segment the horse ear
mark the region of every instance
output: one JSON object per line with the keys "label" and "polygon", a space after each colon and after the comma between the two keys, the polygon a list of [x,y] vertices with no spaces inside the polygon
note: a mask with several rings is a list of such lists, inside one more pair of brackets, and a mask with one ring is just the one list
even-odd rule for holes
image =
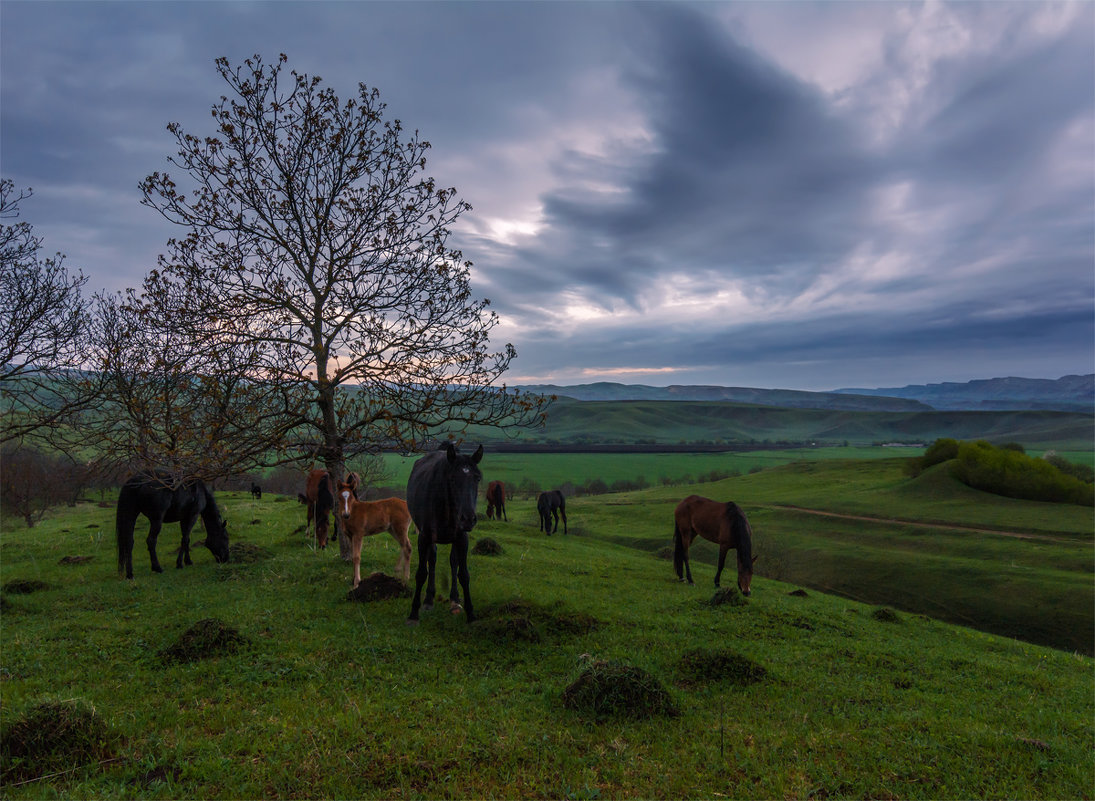
{"label": "horse ear", "polygon": [[456,457],[456,451],[454,445],[450,442],[446,442],[444,446],[447,456],[448,462],[454,462]]}
{"label": "horse ear", "polygon": [[483,446],[481,443],[475,452],[472,457],[472,461],[477,464],[479,463],[483,456],[484,450]]}
{"label": "horse ear", "polygon": [[759,556],[754,556],[752,560],[752,564],[755,564]]}

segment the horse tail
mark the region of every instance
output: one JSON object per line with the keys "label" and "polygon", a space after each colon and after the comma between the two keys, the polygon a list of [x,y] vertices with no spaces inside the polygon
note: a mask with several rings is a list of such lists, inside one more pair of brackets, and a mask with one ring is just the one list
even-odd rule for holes
{"label": "horse tail", "polygon": [[673,538],[674,544],[674,552],[673,557],[675,570],[678,576],[683,576],[683,571],[685,556],[685,550],[682,533],[678,524],[675,521]]}
{"label": "horse tail", "polygon": [[131,558],[134,542],[134,533],[136,514],[130,507],[135,507],[135,498],[133,498],[133,491],[127,483],[121,488],[116,513],[116,540],[119,572],[126,570],[127,558]]}

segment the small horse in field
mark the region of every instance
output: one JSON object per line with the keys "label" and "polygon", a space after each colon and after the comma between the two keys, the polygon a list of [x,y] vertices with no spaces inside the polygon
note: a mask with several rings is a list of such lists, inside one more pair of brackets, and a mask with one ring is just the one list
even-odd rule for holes
{"label": "small horse in field", "polygon": [[250,490],[252,497],[256,500],[261,499],[262,492],[260,487],[257,483],[252,483]]}
{"label": "small horse in field", "polygon": [[398,498],[391,498],[375,501],[358,501],[355,496],[356,482],[349,481],[338,484],[339,509],[343,522],[343,530],[351,541],[353,569],[353,589],[357,588],[361,582],[360,566],[363,538],[385,531],[389,532],[398,544],[400,551],[395,568],[395,573],[405,584],[409,584],[411,545],[408,533],[411,525],[411,517],[406,502]]}
{"label": "small horse in field", "polygon": [[135,476],[126,481],[119,494],[116,515],[116,532],[119,572],[124,571],[126,579],[133,579],[132,557],[135,524],[139,515],[144,514],[150,521],[150,530],[146,539],[153,573],[163,573],[156,551],[157,540],[163,523],[180,522],[182,538],[176,562],[177,568],[193,564],[190,555],[190,533],[200,515],[206,532],[206,539],[198,544],[208,547],[217,562],[227,562],[229,558],[229,541],[226,527],[212,493],[200,479],[188,479],[176,484],[165,473],[152,476]]}
{"label": "small horse in field", "polygon": [[[469,587],[470,578],[467,563],[469,533],[477,521],[475,510],[481,473],[478,466],[483,454],[482,445],[471,455],[458,454],[452,443],[445,443],[442,449],[427,454],[414,463],[408,481],[407,504],[418,531],[418,564],[416,572],[416,587],[407,624],[418,624],[420,607],[428,611],[433,607],[437,544],[447,544],[451,546],[449,559],[453,577],[450,594],[451,610],[456,615],[464,608],[469,623],[475,619]],[[461,607],[457,578],[463,591],[464,606]],[[426,601],[422,603],[423,584],[427,584]]]}
{"label": "small horse in field", "polygon": [[752,532],[746,516],[738,505],[732,502],[721,503],[696,495],[691,495],[679,503],[675,510],[674,541],[674,566],[679,580],[683,582],[686,573],[688,584],[693,583],[687,550],[698,535],[720,546],[719,555],[714,584],[718,587],[728,551],[732,548],[736,550],[738,575],[737,584],[744,597],[750,594],[753,568],[756,558],[752,553]]}
{"label": "small horse in field", "polygon": [[493,481],[488,484],[486,495],[487,507],[485,516],[489,519],[505,519],[508,523],[508,518],[505,511],[505,486],[503,482],[499,481]]}
{"label": "small horse in field", "polygon": [[309,473],[306,482],[306,488],[304,494],[298,494],[298,500],[307,505],[307,525],[310,526],[315,520],[316,543],[318,548],[322,549],[326,547],[328,541],[329,525],[329,515],[333,510],[335,503],[334,483],[328,471],[316,469]]}
{"label": "small horse in field", "polygon": [[[559,520],[561,515],[564,527],[564,534],[567,534],[567,521],[565,507],[565,498],[560,490],[553,490],[539,494],[537,505],[540,520],[540,530],[545,532],[549,535],[557,531]],[[554,528],[551,527],[554,519]]]}

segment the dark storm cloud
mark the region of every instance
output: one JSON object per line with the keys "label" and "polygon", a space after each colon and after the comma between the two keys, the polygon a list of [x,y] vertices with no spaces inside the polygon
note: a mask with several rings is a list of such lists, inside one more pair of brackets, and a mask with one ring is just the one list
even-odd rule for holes
{"label": "dark storm cloud", "polygon": [[651,383],[715,383],[812,389],[975,379],[997,370],[1040,377],[1092,370],[1095,268],[1095,6],[1033,3],[542,3],[388,2],[24,3],[3,3],[0,125],[3,175],[37,191],[23,213],[71,265],[85,267],[95,288],[136,286],[176,230],[138,203],[137,182],[154,170],[168,170],[169,120],[200,136],[212,132],[209,109],[224,90],[212,60],[285,53],[296,70],[320,76],[345,99],[361,81],[380,89],[389,112],[433,143],[428,171],[475,206],[454,232],[454,242],[474,264],[474,284],[502,316],[500,341],[512,340],[520,355],[509,383],[653,376]]}

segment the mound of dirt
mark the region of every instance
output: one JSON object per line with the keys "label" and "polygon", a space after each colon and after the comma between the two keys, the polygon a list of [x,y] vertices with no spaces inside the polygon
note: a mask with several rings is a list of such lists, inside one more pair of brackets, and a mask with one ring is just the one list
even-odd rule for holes
{"label": "mound of dirt", "polygon": [[798,597],[809,597],[806,591],[802,589],[797,589],[788,593],[789,596]]}
{"label": "mound of dirt", "polygon": [[894,610],[886,607],[882,607],[875,610],[871,613],[872,618],[881,622],[892,623],[897,623],[901,622],[901,619]]}
{"label": "mound of dirt", "polygon": [[731,587],[727,588],[721,588],[717,590],[708,603],[709,606],[716,607],[725,605],[734,606],[744,606],[749,603],[739,592],[736,587]]}
{"label": "mound of dirt", "polygon": [[240,648],[250,644],[250,641],[235,629],[215,618],[208,618],[199,621],[189,628],[174,644],[160,651],[160,657],[165,662],[194,662],[204,658],[237,652]]}
{"label": "mound of dirt", "polygon": [[367,602],[410,596],[410,591],[398,578],[379,572],[375,572],[362,580],[358,587],[350,590],[347,595],[348,600]]}
{"label": "mound of dirt", "polygon": [[39,591],[51,589],[48,583],[38,580],[14,579],[4,584],[1,588],[3,592],[11,594],[30,594]]}
{"label": "mound of dirt", "polygon": [[477,555],[485,555],[490,556],[501,555],[504,551],[501,545],[495,540],[489,537],[483,537],[477,541],[474,547],[472,548],[471,553]]}
{"label": "mound of dirt", "polygon": [[265,560],[273,556],[272,551],[263,547],[244,542],[234,542],[229,545],[229,563],[252,563]]}
{"label": "mound of dirt", "polygon": [[7,780],[30,780],[75,767],[95,763],[111,757],[115,739],[104,720],[89,703],[80,699],[45,701],[31,707],[5,727],[0,738],[0,774]]}
{"label": "mound of dirt", "polygon": [[92,560],[93,556],[65,556],[59,560],[59,564],[78,564],[87,562]]}
{"label": "mound of dirt", "polygon": [[574,681],[562,692],[562,699],[565,706],[583,715],[595,718],[620,717],[635,719],[643,719],[659,715],[674,717],[679,715],[679,709],[670,694],[655,677],[640,668],[609,660],[597,660],[590,663]]}
{"label": "mound of dirt", "polygon": [[763,680],[767,675],[767,669],[747,658],[726,650],[714,651],[692,650],[685,653],[678,664],[679,675],[685,682],[694,683],[721,681],[727,682],[740,686],[747,686]]}

